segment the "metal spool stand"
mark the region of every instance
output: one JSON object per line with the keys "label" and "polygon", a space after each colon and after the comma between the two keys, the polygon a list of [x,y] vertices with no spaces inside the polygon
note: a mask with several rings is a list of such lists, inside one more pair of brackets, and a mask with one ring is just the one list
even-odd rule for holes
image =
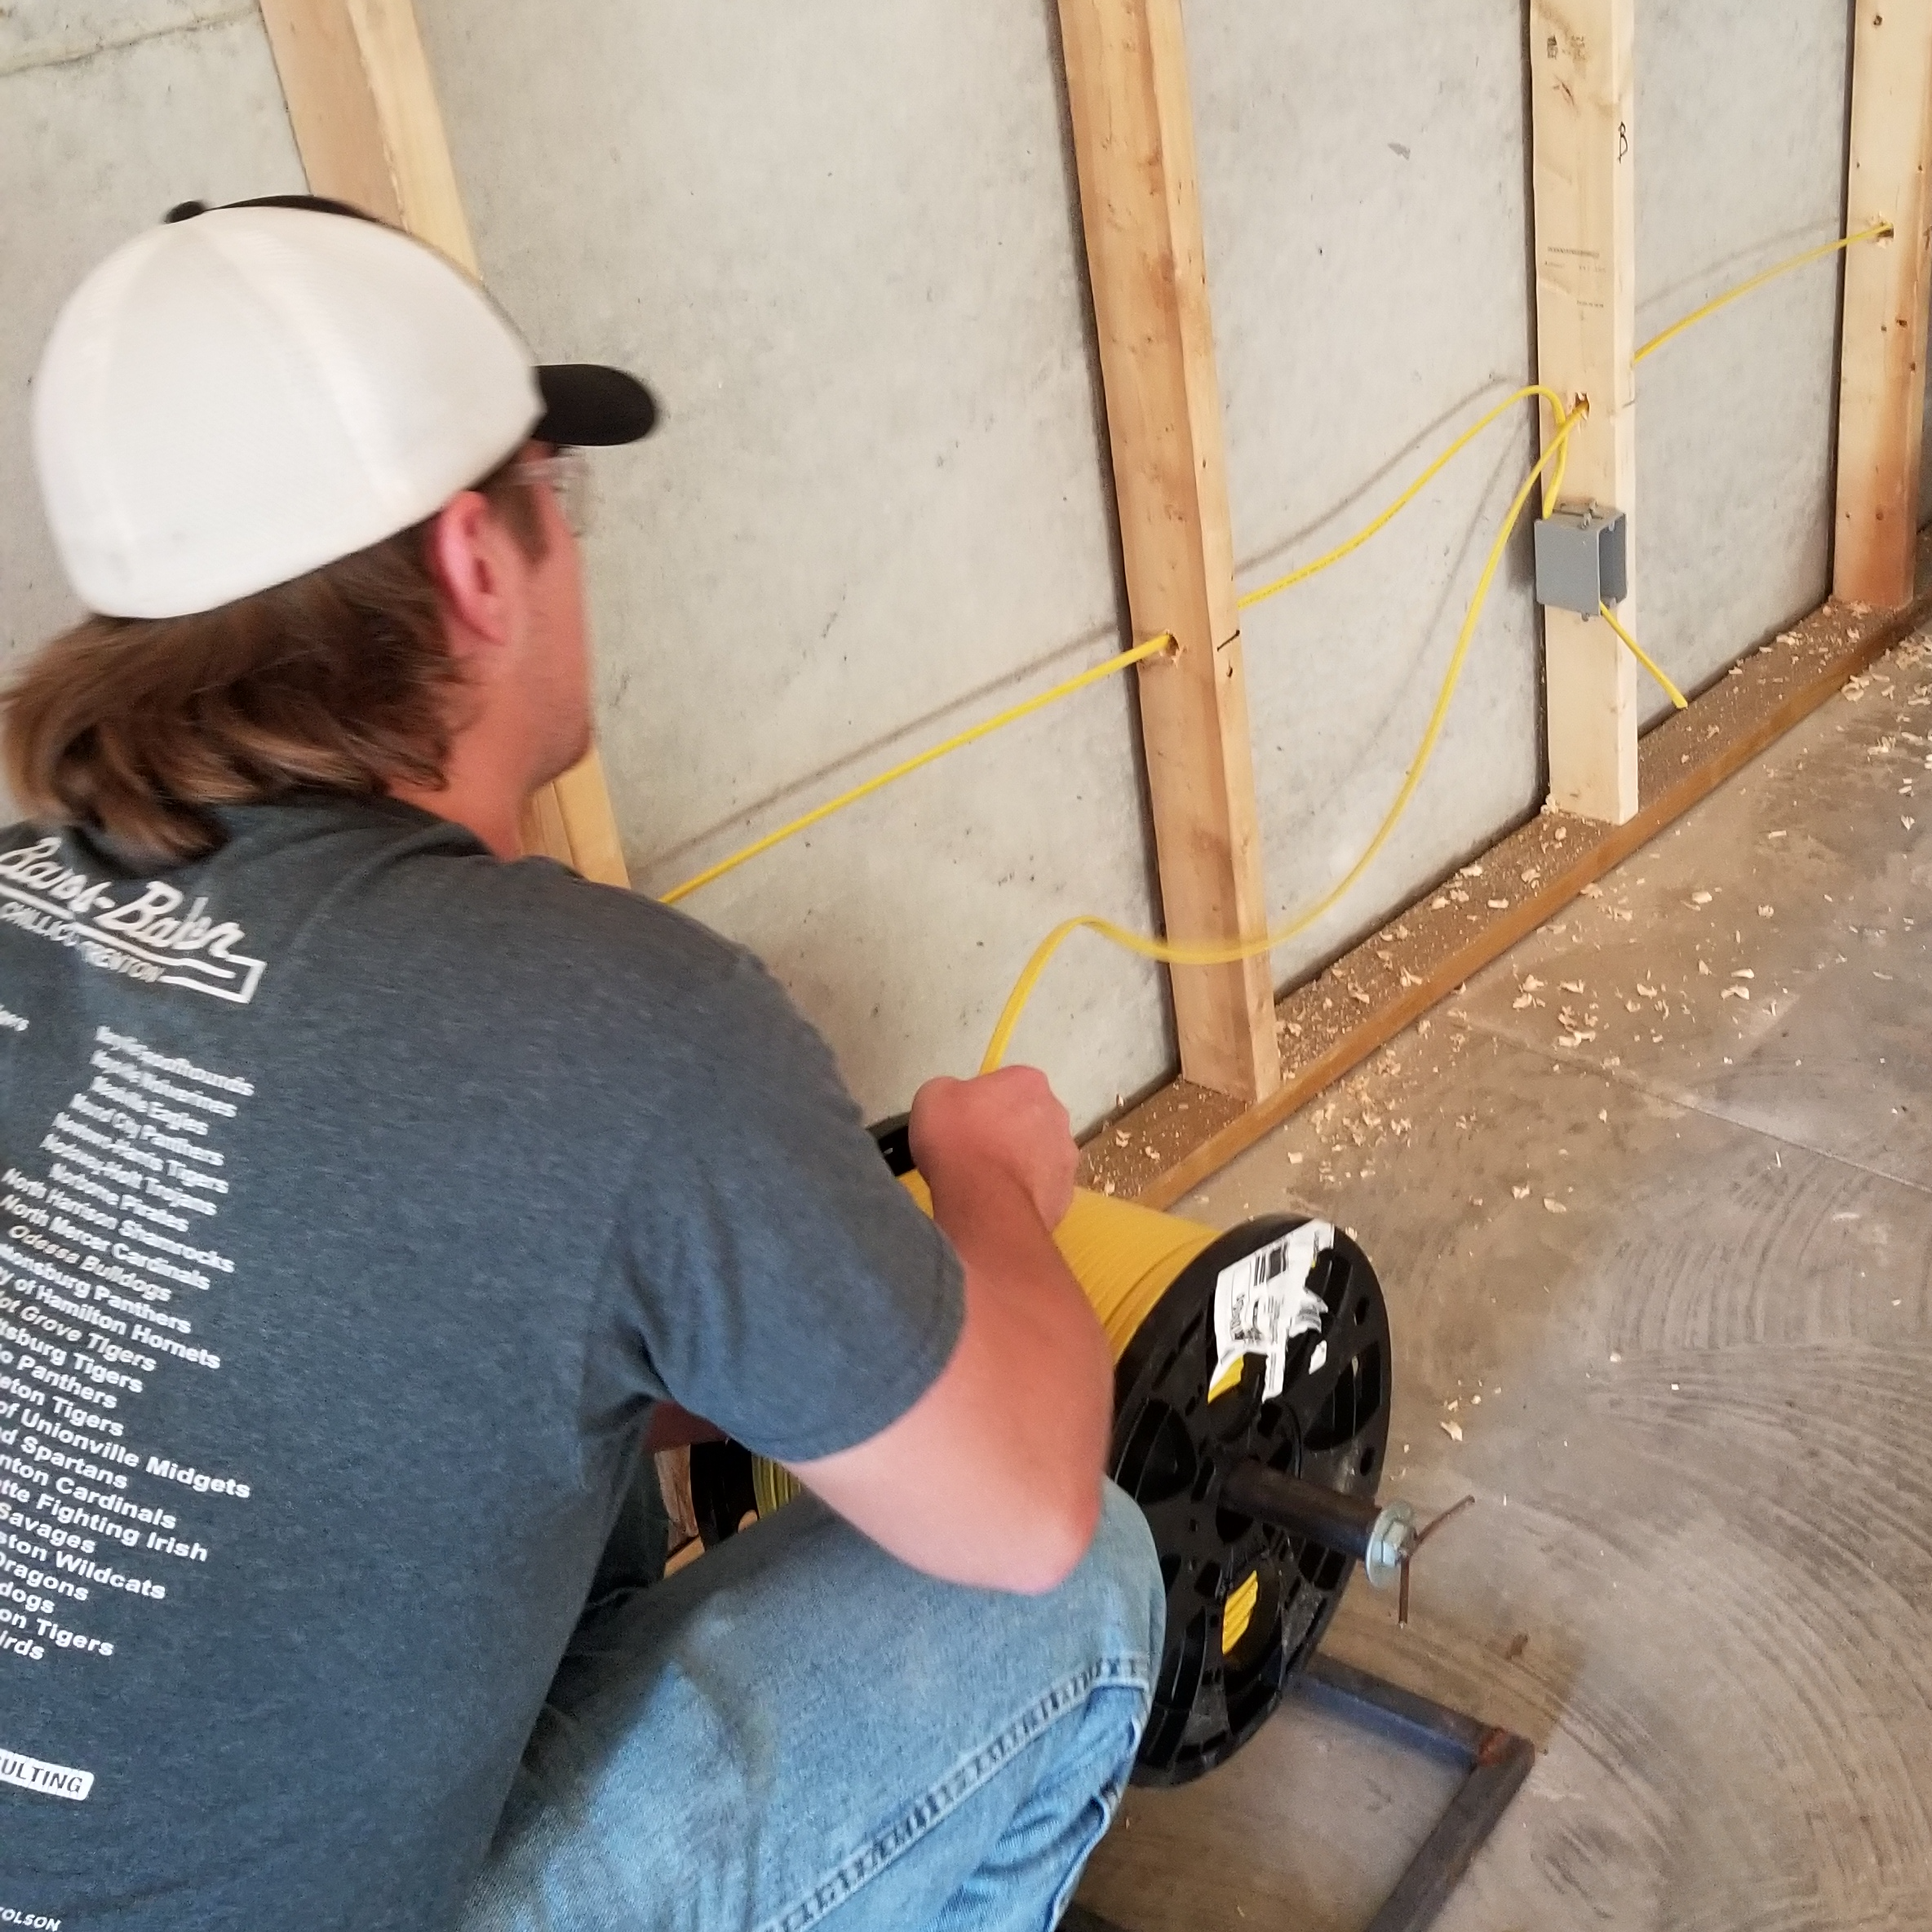
{"label": "metal spool stand", "polygon": [[[1465,1770],[1457,1793],[1370,1926],[1370,1932],[1418,1932],[1431,1923],[1527,1776],[1535,1756],[1530,1741],[1316,1653],[1358,1561],[1376,1588],[1400,1581],[1405,1619],[1408,1566],[1423,1540],[1409,1504],[1376,1498],[1389,1426],[1391,1349],[1384,1294],[1366,1254],[1339,1230],[1307,1279],[1324,1308],[1321,1329],[1292,1343],[1280,1394],[1265,1398],[1264,1358],[1245,1357],[1239,1378],[1213,1393],[1215,1284],[1222,1270],[1266,1247],[1301,1224],[1278,1216],[1249,1222],[1216,1239],[1179,1270],[1128,1342],[1117,1363],[1110,1475],[1142,1508],[1153,1532],[1167,1593],[1167,1640],[1132,1781],[1158,1787],[1185,1783],[1225,1761],[1259,1728],[1292,1687],[1403,1746]],[[693,1449],[692,1492],[706,1543],[730,1535],[774,1494],[743,1448],[727,1442]],[[896,1174],[912,1168],[902,1119],[873,1130]],[[1124,1932],[1076,1904],[1062,1923],[1071,1932]]]}
{"label": "metal spool stand", "polygon": [[[1433,1923],[1480,1847],[1490,1838],[1534,1763],[1535,1753],[1530,1740],[1336,1660],[1317,1655],[1297,1674],[1294,1684],[1302,1695],[1419,1754],[1453,1766],[1466,1773],[1453,1798],[1367,1927],[1367,1932],[1420,1932]],[[1062,1932],[1125,1932],[1125,1929],[1075,1903],[1061,1922]]]}

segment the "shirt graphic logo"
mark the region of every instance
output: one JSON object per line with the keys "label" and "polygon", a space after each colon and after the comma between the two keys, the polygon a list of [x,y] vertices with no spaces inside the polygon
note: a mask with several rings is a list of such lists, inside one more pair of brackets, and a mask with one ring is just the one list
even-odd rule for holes
{"label": "shirt graphic logo", "polygon": [[160,881],[148,881],[124,902],[113,897],[111,882],[96,880],[60,862],[59,838],[51,836],[0,855],[0,925],[9,925],[76,950],[89,964],[144,983],[181,986],[237,1004],[251,1002],[266,964],[237,950],[246,937],[240,924],[208,918],[206,899],[197,899],[183,912],[184,894]]}

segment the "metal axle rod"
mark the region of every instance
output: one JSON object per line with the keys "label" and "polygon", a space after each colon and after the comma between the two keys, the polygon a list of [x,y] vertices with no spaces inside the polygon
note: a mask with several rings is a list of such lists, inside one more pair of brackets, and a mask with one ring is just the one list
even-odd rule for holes
{"label": "metal axle rod", "polygon": [[1222,1506],[1362,1561],[1369,1583],[1380,1589],[1395,1580],[1418,1541],[1414,1509],[1404,1501],[1380,1502],[1374,1498],[1343,1493],[1270,1468],[1252,1459],[1237,1465],[1225,1477],[1220,1492]]}

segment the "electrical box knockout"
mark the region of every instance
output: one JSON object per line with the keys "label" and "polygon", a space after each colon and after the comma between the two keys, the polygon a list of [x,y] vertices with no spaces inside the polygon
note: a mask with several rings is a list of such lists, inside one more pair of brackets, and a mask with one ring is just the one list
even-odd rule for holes
{"label": "electrical box knockout", "polygon": [[1595,617],[1601,605],[1617,605],[1628,595],[1625,516],[1622,512],[1592,504],[1584,508],[1560,509],[1535,524],[1535,593],[1540,604]]}

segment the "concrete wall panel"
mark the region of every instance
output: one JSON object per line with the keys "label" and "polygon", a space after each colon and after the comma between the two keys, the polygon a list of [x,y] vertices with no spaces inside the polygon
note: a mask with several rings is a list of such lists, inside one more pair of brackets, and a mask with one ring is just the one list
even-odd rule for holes
{"label": "concrete wall panel", "polygon": [[[1687,692],[1709,683],[1738,655],[1817,605],[1828,591],[1840,273],[1835,257],[1772,282],[1667,345],[1639,369],[1637,603],[1640,640]],[[1848,100],[1848,12],[1841,1],[1642,0],[1637,9],[1638,328],[1645,339],[1748,276],[1841,231]],[[1646,719],[1662,715],[1668,702],[1646,677],[1642,684]]]}
{"label": "concrete wall panel", "polygon": [[0,7],[0,77],[29,67],[83,59],[165,33],[226,24],[255,14],[254,0],[28,0],[26,4]]}
{"label": "concrete wall panel", "polygon": [[54,316],[78,281],[109,250],[184,198],[219,200],[300,189],[304,183],[265,37],[255,12],[160,0],[135,6],[66,3],[0,12],[0,247],[5,299],[0,308],[0,676],[10,662],[81,614],[61,575],[39,510],[27,429],[29,384]]}

